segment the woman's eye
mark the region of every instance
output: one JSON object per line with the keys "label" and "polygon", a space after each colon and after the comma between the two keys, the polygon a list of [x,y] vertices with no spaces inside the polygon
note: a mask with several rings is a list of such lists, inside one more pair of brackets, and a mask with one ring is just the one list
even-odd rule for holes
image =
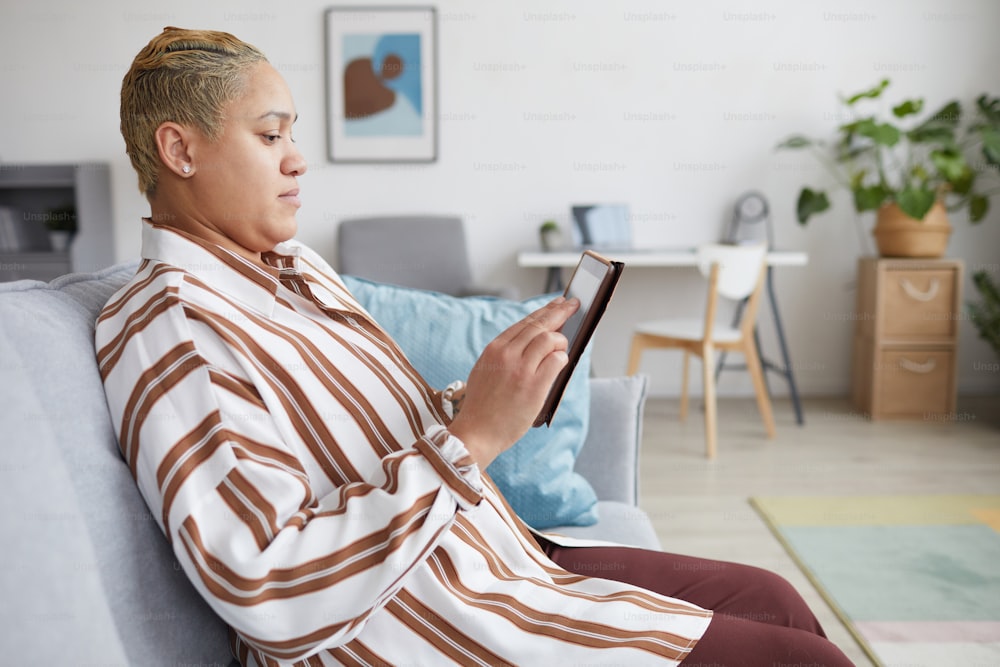
{"label": "woman's eye", "polygon": [[282,136],[275,134],[266,134],[262,137],[269,143],[274,143],[278,141]]}

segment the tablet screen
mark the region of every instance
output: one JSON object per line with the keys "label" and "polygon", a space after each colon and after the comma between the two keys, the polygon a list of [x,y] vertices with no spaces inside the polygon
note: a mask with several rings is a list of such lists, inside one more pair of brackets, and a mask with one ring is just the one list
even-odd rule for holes
{"label": "tablet screen", "polygon": [[580,308],[562,325],[561,332],[567,337],[569,344],[569,350],[573,348],[582,323],[593,304],[596,295],[604,277],[608,270],[608,266],[590,255],[584,255],[566,290],[566,298],[579,298]]}

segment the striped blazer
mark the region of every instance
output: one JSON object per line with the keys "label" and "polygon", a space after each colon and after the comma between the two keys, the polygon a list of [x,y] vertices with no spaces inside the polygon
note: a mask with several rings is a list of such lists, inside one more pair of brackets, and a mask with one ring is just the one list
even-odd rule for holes
{"label": "striped blazer", "polygon": [[254,265],[227,250],[149,221],[143,224],[142,263],[133,279],[108,301],[95,329],[98,360],[122,455],[191,583],[232,629],[233,652],[243,665],[405,665],[676,664],[690,651],[709,623],[711,612],[622,583],[569,573],[552,564],[459,440],[449,434],[440,391],[428,387],[397,346],[350,295],[334,271],[310,249],[291,241],[264,255],[268,268]]}

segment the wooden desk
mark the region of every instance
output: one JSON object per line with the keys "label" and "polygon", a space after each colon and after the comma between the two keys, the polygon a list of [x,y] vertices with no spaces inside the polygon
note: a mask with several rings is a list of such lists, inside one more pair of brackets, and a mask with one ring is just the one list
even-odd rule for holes
{"label": "wooden desk", "polygon": [[[784,266],[805,266],[808,262],[808,254],[804,252],[772,250],[767,253],[766,260],[768,266],[766,285],[781,356],[781,363],[777,364],[765,358],[756,328],[754,332],[762,366],[765,370],[778,373],[787,381],[798,425],[804,424],[802,409],[773,285],[773,268]],[[600,251],[602,255],[614,260],[621,261],[631,268],[654,268],[697,267],[695,248],[676,248],[656,249],[652,248],[623,251]],[[545,291],[550,292],[563,290],[562,269],[577,266],[582,251],[573,249],[553,251],[528,250],[520,252],[517,257],[518,265],[524,268],[547,268]],[[725,352],[720,357],[716,370],[717,378],[725,366]],[[738,319],[743,306],[742,302],[736,314]]]}

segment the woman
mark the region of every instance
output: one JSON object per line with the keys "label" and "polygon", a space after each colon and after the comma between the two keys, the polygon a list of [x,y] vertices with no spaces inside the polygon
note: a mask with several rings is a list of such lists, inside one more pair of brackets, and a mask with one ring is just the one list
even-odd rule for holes
{"label": "woman", "polygon": [[300,177],[307,167],[291,136],[296,113],[288,86],[258,50],[225,33],[167,28],[138,54],[122,85],[122,134],[152,214],[143,223],[142,263],[135,277],[105,306],[96,333],[99,362],[122,453],[191,582],[233,630],[233,651],[243,664],[443,664],[773,664],[779,661],[829,665],[850,664],[827,640],[802,600],[785,581],[755,568],[621,547],[570,547],[531,532],[512,512],[482,470],[529,428],[555,376],[566,362],[566,339],[557,331],[578,304],[557,299],[501,334],[485,351],[466,382],[442,392],[429,389],[393,342],[367,315],[320,256],[294,241]]}

